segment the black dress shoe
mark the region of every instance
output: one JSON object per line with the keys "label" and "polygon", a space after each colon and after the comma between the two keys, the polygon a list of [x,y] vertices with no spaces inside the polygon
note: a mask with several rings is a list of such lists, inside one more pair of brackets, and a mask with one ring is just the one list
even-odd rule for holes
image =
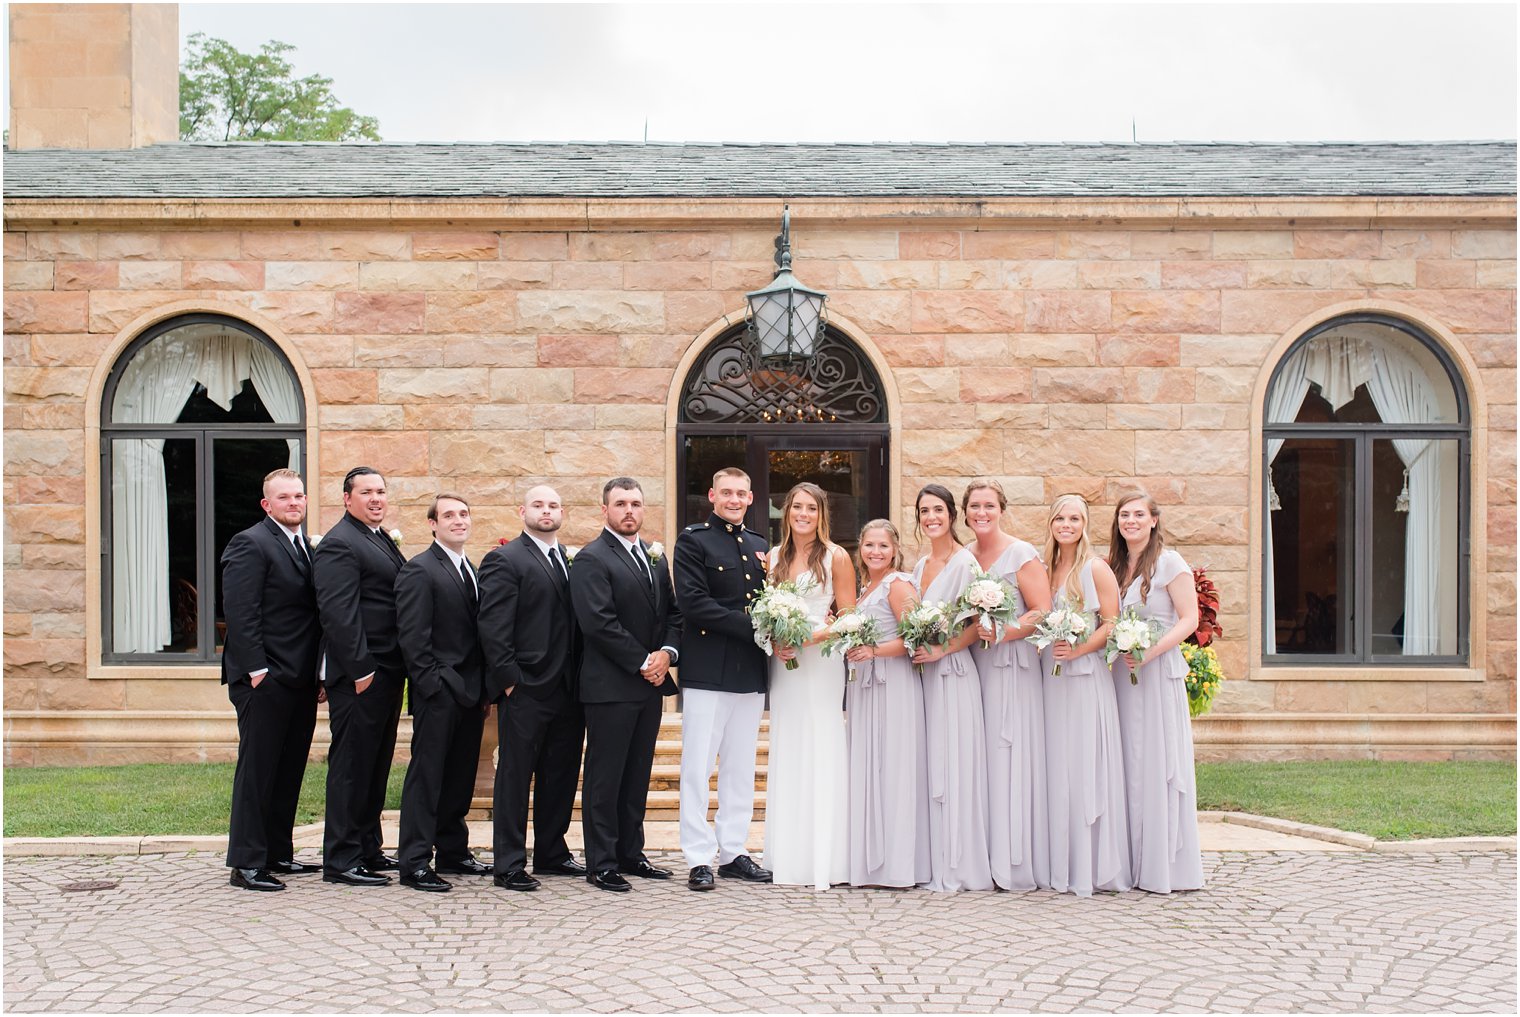
{"label": "black dress shoe", "polygon": [[716,887],[712,868],[706,865],[700,865],[691,869],[688,879],[688,888],[694,891],[711,891]]}
{"label": "black dress shoe", "polygon": [[585,876],[587,872],[587,867],[571,858],[553,865],[541,866],[535,863],[534,868],[534,875],[541,875]]}
{"label": "black dress shoe", "polygon": [[355,886],[371,887],[388,885],[391,881],[390,876],[380,875],[370,870],[365,866],[361,865],[342,871],[323,871],[322,882],[338,883]]}
{"label": "black dress shoe", "polygon": [[541,882],[522,869],[517,869],[509,872],[496,874],[493,881],[495,886],[511,890],[522,891],[534,891],[540,888]]}
{"label": "black dress shoe", "polygon": [[587,882],[600,889],[621,893],[631,891],[631,885],[620,875],[614,870],[608,869],[589,873],[586,877]]}
{"label": "black dress shoe", "polygon": [[430,892],[446,892],[451,890],[452,884],[438,876],[434,870],[427,866],[409,873],[405,873],[400,876],[400,883],[418,890]]}
{"label": "black dress shoe", "polygon": [[492,867],[484,864],[472,857],[468,857],[458,862],[446,864],[439,864],[436,868],[436,872],[442,874],[449,874],[483,876],[492,874]]}
{"label": "black dress shoe", "polygon": [[761,867],[747,855],[740,855],[728,863],[719,866],[718,873],[725,878],[734,878],[757,883],[768,883],[772,882],[773,875],[771,871]]}
{"label": "black dress shoe", "polygon": [[270,873],[268,869],[258,868],[235,868],[231,868],[230,885],[253,891],[280,891],[286,888],[285,884]]}
{"label": "black dress shoe", "polygon": [[320,866],[292,860],[271,863],[268,867],[270,871],[286,875],[309,874],[319,872]]}
{"label": "black dress shoe", "polygon": [[664,880],[671,878],[673,874],[671,870],[658,867],[654,865],[646,859],[641,859],[635,864],[628,866],[621,866],[619,870],[621,873],[647,879]]}
{"label": "black dress shoe", "polygon": [[372,872],[378,872],[390,870],[399,870],[399,863],[397,858],[382,853],[370,859],[366,859],[361,865]]}

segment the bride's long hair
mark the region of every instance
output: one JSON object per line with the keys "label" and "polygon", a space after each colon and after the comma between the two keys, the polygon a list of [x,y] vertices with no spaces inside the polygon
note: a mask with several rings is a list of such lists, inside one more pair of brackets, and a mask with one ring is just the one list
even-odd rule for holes
{"label": "bride's long hair", "polygon": [[790,519],[791,508],[798,494],[808,494],[818,506],[818,520],[814,544],[809,551],[807,565],[820,584],[826,583],[830,540],[828,496],[818,485],[809,482],[800,482],[788,491],[781,510],[780,541],[773,555],[769,577],[772,582],[784,581],[788,576],[797,550]]}

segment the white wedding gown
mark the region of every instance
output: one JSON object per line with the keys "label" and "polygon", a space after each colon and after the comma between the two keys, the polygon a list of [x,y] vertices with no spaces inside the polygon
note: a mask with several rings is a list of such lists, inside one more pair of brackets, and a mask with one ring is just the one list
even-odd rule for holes
{"label": "white wedding gown", "polygon": [[[764,858],[776,884],[812,886],[819,889],[847,882],[847,740],[842,707],[847,666],[842,655],[823,656],[816,645],[798,651],[799,668],[787,671],[780,659],[770,660],[770,724]],[[826,569],[827,580],[821,586],[816,583],[804,593],[814,628],[821,628],[833,600],[831,571]]]}

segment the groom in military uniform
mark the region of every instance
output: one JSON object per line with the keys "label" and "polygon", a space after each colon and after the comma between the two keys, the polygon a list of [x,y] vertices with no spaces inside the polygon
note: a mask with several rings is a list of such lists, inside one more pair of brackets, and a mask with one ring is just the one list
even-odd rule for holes
{"label": "groom in military uniform", "polygon": [[[770,883],[772,874],[748,857],[746,844],[754,807],[756,746],[767,684],[767,658],[755,642],[747,607],[763,589],[766,573],[767,538],[742,524],[753,497],[749,476],[737,467],[716,472],[708,497],[714,511],[706,521],[688,526],[676,537],[674,559],[676,598],[686,622],[681,661],[682,717],[682,750],[680,784],[680,844],[690,871],[688,887],[699,892],[714,889],[714,856],[721,876]],[[708,823],[709,784],[716,760],[720,758],[716,829]]]}

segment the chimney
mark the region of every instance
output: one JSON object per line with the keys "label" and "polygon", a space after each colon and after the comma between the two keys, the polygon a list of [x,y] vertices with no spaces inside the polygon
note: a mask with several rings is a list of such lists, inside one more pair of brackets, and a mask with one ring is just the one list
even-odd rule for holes
{"label": "chimney", "polygon": [[10,121],[9,146],[12,150],[43,148],[122,149],[178,141],[179,33],[177,4],[68,4],[10,3],[9,8]]}

